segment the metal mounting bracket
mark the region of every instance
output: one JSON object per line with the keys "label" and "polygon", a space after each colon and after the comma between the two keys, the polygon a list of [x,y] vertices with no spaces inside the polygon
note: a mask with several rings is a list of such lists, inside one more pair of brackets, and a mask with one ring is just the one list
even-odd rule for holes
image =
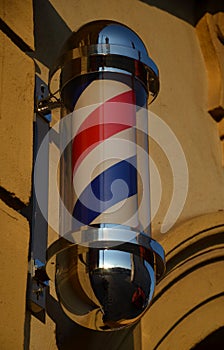
{"label": "metal mounting bracket", "polygon": [[[45,321],[46,298],[46,294],[48,290],[48,277],[45,270],[48,233],[47,213],[48,209],[48,186],[49,152],[48,143],[44,150],[43,164],[41,176],[41,188],[44,198],[45,208],[40,208],[36,197],[35,186],[33,186],[32,203],[31,233],[30,256],[28,275],[28,306],[31,311],[37,318],[43,322]],[[47,85],[36,75],[35,96],[34,134],[34,152],[33,150],[34,165],[40,147],[44,138],[48,136],[48,132],[50,128],[51,114],[51,109],[48,104],[49,100],[49,93]]]}
{"label": "metal mounting bracket", "polygon": [[60,99],[56,98],[56,96],[49,93],[48,86],[37,76],[36,75],[36,79],[35,108],[35,112],[42,116],[44,118],[49,122],[51,121],[51,111],[56,108],[60,108],[62,104]]}

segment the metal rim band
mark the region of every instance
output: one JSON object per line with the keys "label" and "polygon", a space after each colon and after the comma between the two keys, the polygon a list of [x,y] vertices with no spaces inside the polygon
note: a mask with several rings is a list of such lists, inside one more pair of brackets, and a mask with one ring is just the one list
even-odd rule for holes
{"label": "metal rim band", "polygon": [[[95,53],[90,51],[88,56],[88,50],[89,48],[85,47],[87,51],[85,55],[81,55],[76,49],[69,51],[60,57],[56,65],[49,73],[49,89],[51,92],[51,83],[55,74],[61,69],[60,86],[60,91],[64,88],[68,82],[81,75],[105,71],[106,72],[122,72],[125,74],[131,74],[136,78],[141,81],[147,91],[155,98],[159,91],[159,81],[158,70],[155,64],[150,58],[143,60],[138,59],[136,53],[137,51],[133,49],[132,57],[125,55],[118,54],[118,51],[103,52],[105,51]],[[90,49],[93,47],[100,45],[91,45]],[[131,50],[128,47],[127,50]]]}
{"label": "metal rim band", "polygon": [[[88,226],[83,228],[79,231],[83,238],[83,248],[89,248],[108,249],[108,247],[112,247],[111,250],[131,251],[130,249],[137,253],[136,247],[143,247],[143,257],[147,260],[147,253],[153,253],[155,258],[155,274],[157,282],[163,275],[165,271],[165,254],[163,249],[161,245],[157,242],[148,236],[143,233],[137,233],[137,231],[129,230],[126,228],[119,228],[119,226],[116,228],[103,227],[97,228]],[[76,243],[72,242],[73,234],[70,234],[69,237],[64,238],[62,237],[56,241],[48,248],[47,253],[47,261],[51,260],[53,257],[64,250],[76,245]],[[134,235],[134,238],[128,241],[124,239],[126,238],[128,233]]]}

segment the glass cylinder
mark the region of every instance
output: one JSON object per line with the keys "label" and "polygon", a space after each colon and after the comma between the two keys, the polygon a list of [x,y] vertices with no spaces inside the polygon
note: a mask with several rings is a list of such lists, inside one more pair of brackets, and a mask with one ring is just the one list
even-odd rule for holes
{"label": "glass cylinder", "polygon": [[63,91],[62,95],[65,106],[63,112],[66,120],[63,124],[62,137],[64,145],[65,139],[68,144],[65,148],[61,160],[61,197],[66,209],[64,214],[67,218],[61,221],[61,232],[66,236],[78,230],[83,226],[123,225],[135,230],[149,234],[150,220],[149,169],[148,138],[147,92],[144,86],[136,79],[129,75],[113,72],[102,72],[81,77],[77,80],[70,82]]}

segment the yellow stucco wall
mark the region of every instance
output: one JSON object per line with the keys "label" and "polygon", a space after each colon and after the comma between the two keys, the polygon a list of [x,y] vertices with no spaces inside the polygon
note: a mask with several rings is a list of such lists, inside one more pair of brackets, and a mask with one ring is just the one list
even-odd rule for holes
{"label": "yellow stucco wall", "polygon": [[[32,1],[19,2],[3,1],[0,6],[0,14],[3,21],[2,27],[5,33],[1,31],[0,36],[0,133],[1,150],[0,159],[1,164],[0,177],[1,194],[0,215],[1,240],[0,255],[0,277],[1,281],[0,294],[0,309],[1,314],[0,331],[0,348],[5,350],[22,349],[24,342],[24,330],[26,310],[26,292],[30,230],[28,220],[19,212],[29,204],[31,192],[33,133],[33,107],[34,85],[34,61],[24,53],[23,49],[33,47],[33,18]],[[16,43],[10,39],[13,32],[16,36]],[[9,33],[11,29],[11,33],[7,34],[6,27]]]}

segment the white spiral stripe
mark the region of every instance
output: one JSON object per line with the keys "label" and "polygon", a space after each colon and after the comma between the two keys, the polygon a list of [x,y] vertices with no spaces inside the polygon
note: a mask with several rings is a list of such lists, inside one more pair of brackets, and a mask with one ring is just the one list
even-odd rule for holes
{"label": "white spiral stripe", "polygon": [[86,107],[86,101],[88,101],[89,105],[87,106],[98,105],[99,108],[99,106],[106,101],[111,99],[121,94],[129,91],[133,90],[125,84],[117,81],[107,80],[109,79],[105,79],[103,80],[96,80],[92,82],[91,83],[91,84],[87,86],[80,96],[76,103],[75,107],[75,111]]}
{"label": "white spiral stripe", "polygon": [[94,171],[99,164],[105,162],[105,166],[104,170],[107,169],[105,160],[114,159],[114,164],[118,162],[119,159],[122,160],[129,158],[136,155],[136,144],[127,140],[118,138],[117,134],[112,137],[108,139],[101,143],[97,146],[84,158],[82,162],[77,169],[74,175],[73,180],[73,184],[76,195],[79,197],[88,184],[93,180],[92,176],[93,172],[95,177],[103,170],[99,168],[98,173]]}
{"label": "white spiral stripe", "polygon": [[[93,112],[107,101],[123,93],[127,92],[132,90],[126,84],[115,81],[110,81],[110,85],[108,87],[108,80],[104,79],[106,80],[93,81],[82,93],[76,103],[73,113],[75,117],[73,127],[72,125],[73,131],[73,135],[77,134],[77,132],[85,120]],[[103,86],[103,95],[98,93],[100,92]],[[88,106],[86,106],[86,101],[88,101]]]}
{"label": "white spiral stripe", "polygon": [[[133,195],[135,196],[129,197],[112,206],[100,214],[92,223],[93,224],[102,223],[102,222],[106,223],[111,221],[115,223],[115,222],[119,223],[120,221],[120,217],[122,216],[126,225],[131,227],[136,228],[139,226],[138,214],[137,201],[137,195]],[[132,214],[130,218],[130,213],[134,213]]]}

